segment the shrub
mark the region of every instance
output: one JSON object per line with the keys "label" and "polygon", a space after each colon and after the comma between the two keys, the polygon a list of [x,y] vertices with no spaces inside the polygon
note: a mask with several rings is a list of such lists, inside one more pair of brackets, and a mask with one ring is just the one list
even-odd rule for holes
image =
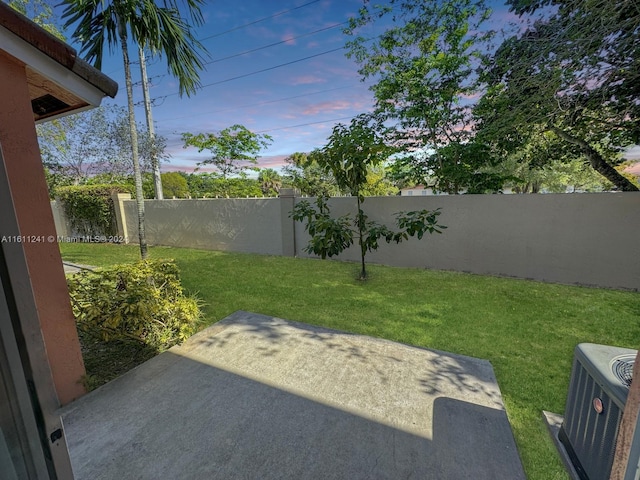
{"label": "shrub", "polygon": [[189,195],[187,179],[178,172],[167,172],[161,174],[161,178],[164,197],[167,198],[185,198]]}
{"label": "shrub", "polygon": [[57,197],[62,203],[66,215],[75,234],[87,236],[96,235],[112,236],[116,234],[115,215],[113,201],[111,197],[112,193],[130,193],[131,189],[124,185],[84,185],[78,186],[61,187],[57,189]]}
{"label": "shrub", "polygon": [[108,268],[82,272],[67,278],[73,311],[79,328],[85,332],[99,336],[105,341],[134,339],[151,347],[158,351],[163,351],[184,340],[195,332],[202,317],[199,302],[195,297],[185,295],[179,279],[179,270],[173,261],[153,261],[147,260],[132,264],[116,265]]}

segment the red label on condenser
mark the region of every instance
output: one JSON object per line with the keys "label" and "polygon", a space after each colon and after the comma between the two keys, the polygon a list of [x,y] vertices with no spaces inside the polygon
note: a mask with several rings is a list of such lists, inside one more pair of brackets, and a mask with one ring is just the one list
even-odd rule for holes
{"label": "red label on condenser", "polygon": [[594,398],[592,403],[593,405],[594,410],[599,414],[601,414],[603,412],[604,408],[602,401],[600,398],[596,397],[597,398]]}

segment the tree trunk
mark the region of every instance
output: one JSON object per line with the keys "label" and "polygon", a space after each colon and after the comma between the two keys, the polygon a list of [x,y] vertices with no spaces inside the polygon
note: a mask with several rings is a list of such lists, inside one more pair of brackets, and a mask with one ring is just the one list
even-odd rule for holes
{"label": "tree trunk", "polygon": [[147,247],[145,231],[145,221],[144,200],[142,184],[142,178],[138,153],[138,140],[134,110],[133,93],[129,58],[127,46],[127,36],[126,27],[120,18],[118,21],[118,27],[120,40],[122,49],[125,74],[125,79],[128,103],[129,123],[131,140],[132,156],[136,194],[136,201],[138,213],[139,243],[142,261],[147,258]]}
{"label": "tree trunk", "polygon": [[146,61],[143,47],[139,45],[139,55],[144,104],[146,116],[146,120],[151,144],[151,160],[153,171],[155,191],[155,198],[160,200],[164,198],[162,184],[160,169],[155,140],[155,133],[151,108],[151,102],[149,97],[149,93],[146,66]]}
{"label": "tree trunk", "polygon": [[628,179],[618,172],[618,171],[605,161],[603,157],[585,141],[572,135],[567,132],[552,125],[551,130],[564,140],[579,146],[585,156],[593,168],[604,177],[613,183],[620,191],[638,191],[639,189]]}

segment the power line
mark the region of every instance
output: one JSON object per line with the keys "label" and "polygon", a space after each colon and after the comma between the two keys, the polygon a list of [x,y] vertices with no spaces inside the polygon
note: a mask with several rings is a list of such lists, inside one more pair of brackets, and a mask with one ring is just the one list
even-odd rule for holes
{"label": "power line", "polygon": [[217,63],[222,61],[241,56],[258,51],[282,44],[287,43],[291,41],[308,36],[331,29],[335,28],[342,25],[349,23],[348,20],[344,22],[338,23],[327,27],[293,37],[266,45],[238,53],[225,57],[217,59],[204,63],[204,65],[208,65],[213,63]]}
{"label": "power line", "polygon": [[324,123],[333,122],[355,118],[352,116],[347,117],[343,117],[318,121],[304,123],[290,126],[280,127],[274,128],[257,131],[254,133],[265,133],[274,131],[283,130],[302,127],[307,126]]}
{"label": "power line", "polygon": [[[160,75],[156,75],[149,77],[148,78],[149,83],[153,85],[153,79],[163,78],[164,77],[168,75],[166,74],[158,74]],[[142,85],[142,80],[137,82],[132,83],[132,86],[135,86]]]}
{"label": "power line", "polygon": [[[302,5],[258,19],[222,32],[217,33],[197,40],[201,42],[209,39],[214,38],[221,36],[264,21],[273,18],[280,16],[285,14],[319,2],[320,0],[313,0]],[[109,75],[110,75],[124,69],[121,67],[117,69],[110,72]],[[219,61],[220,60],[213,60],[215,61],[205,63],[205,65]],[[130,64],[135,64],[140,63],[135,61]]]}
{"label": "power line", "polygon": [[[277,42],[259,47],[207,62],[203,65],[208,65],[244,55],[292,41],[304,37],[335,28],[349,22],[347,21],[338,23],[310,32],[293,37]],[[272,67],[258,72],[254,72],[211,84],[209,84],[199,87],[199,89],[206,87],[240,78],[283,66],[300,61],[305,59],[301,59],[295,61]],[[174,93],[152,99],[152,104],[155,106],[159,106],[158,101],[162,100],[164,101],[167,97],[175,95]],[[164,77],[166,74],[153,76],[151,79]],[[316,56],[322,55],[333,52],[331,51],[318,54]],[[141,82],[135,82],[134,86],[141,84]],[[139,102],[134,105],[138,106],[143,103]]]}
{"label": "power line", "polygon": [[[343,46],[298,59],[273,66],[244,74],[218,81],[203,85],[197,88],[197,90],[201,90],[205,88],[221,84],[262,73],[286,66],[290,65],[314,58],[338,51],[343,50],[346,46]],[[178,95],[180,92],[177,92],[158,97],[154,100],[169,98],[167,97]]]}
{"label": "power line", "polygon": [[319,2],[321,0],[314,0],[299,6],[289,9],[251,22],[232,28],[228,30],[205,37],[199,39],[200,42],[221,36],[238,30],[264,21],[273,18],[280,16],[295,10],[300,9],[309,5],[314,4]]}

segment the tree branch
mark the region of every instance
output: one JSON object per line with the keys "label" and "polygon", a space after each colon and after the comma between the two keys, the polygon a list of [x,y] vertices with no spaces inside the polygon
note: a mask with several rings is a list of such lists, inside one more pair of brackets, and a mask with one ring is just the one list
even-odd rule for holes
{"label": "tree branch", "polygon": [[564,130],[552,125],[548,128],[562,139],[579,147],[591,165],[595,170],[613,183],[618,188],[622,191],[639,191],[639,189],[628,179],[622,175],[608,163],[604,159],[601,155],[584,140],[574,136]]}

